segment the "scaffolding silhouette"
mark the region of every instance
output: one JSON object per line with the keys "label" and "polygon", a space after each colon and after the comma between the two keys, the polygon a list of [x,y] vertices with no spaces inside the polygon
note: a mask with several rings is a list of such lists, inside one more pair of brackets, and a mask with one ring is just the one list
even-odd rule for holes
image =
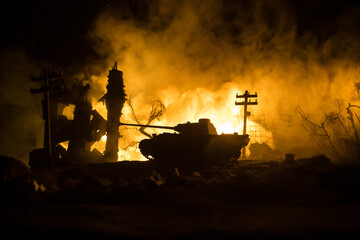
{"label": "scaffolding silhouette", "polygon": [[[266,143],[270,146],[274,145],[273,144],[273,136],[278,135],[284,134],[288,129],[294,125],[293,120],[293,115],[287,115],[281,114],[267,120],[267,119],[264,113],[259,114],[252,114],[247,117],[247,133],[250,137],[250,141],[249,144],[257,142],[258,143]],[[240,113],[239,115],[233,117],[233,127],[241,132],[241,130],[243,127],[244,116]]]}
{"label": "scaffolding silhouette", "polygon": [[[267,128],[265,114],[261,113],[263,114],[255,115],[251,115],[247,117],[247,129],[246,133],[249,134],[250,138],[250,144],[256,142],[260,143],[264,142],[270,144],[271,144],[272,140],[272,136],[271,132],[267,130]],[[233,120],[234,129],[239,129],[239,133],[243,127],[244,118],[243,114],[241,114],[237,116],[234,116],[234,122]]]}
{"label": "scaffolding silhouette", "polygon": [[281,114],[277,116],[276,115],[273,119],[272,117],[269,125],[269,129],[272,133],[274,135],[280,135],[285,133],[290,127],[294,126],[294,123],[292,115],[289,115]]}

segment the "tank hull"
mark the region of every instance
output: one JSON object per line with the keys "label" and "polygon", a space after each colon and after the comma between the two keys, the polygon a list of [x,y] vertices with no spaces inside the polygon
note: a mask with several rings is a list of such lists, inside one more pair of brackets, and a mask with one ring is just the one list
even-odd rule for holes
{"label": "tank hull", "polygon": [[190,164],[193,166],[216,166],[229,164],[237,160],[240,156],[242,148],[248,144],[249,140],[249,135],[226,134],[216,135],[201,135],[164,133],[159,135],[155,135],[152,139],[145,139],[140,142],[139,147],[142,154],[147,158],[167,164],[183,165]]}

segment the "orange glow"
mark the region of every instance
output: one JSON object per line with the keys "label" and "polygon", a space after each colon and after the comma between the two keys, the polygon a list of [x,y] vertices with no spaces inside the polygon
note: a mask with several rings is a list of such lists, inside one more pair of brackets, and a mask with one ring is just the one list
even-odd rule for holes
{"label": "orange glow", "polygon": [[[226,133],[231,134],[236,132],[242,135],[242,122],[239,115],[242,109],[238,106],[234,106],[236,93],[242,93],[237,89],[231,85],[226,86],[222,89],[213,92],[203,88],[188,91],[181,93],[175,88],[166,89],[161,93],[163,97],[163,102],[166,108],[166,112],[159,120],[155,120],[150,124],[169,126],[175,126],[180,123],[184,123],[188,121],[192,122],[196,122],[201,118],[209,118],[216,127],[218,134]],[[139,132],[137,127],[131,127],[121,126],[119,130],[122,136],[119,140],[119,161],[124,160],[148,160],[141,155],[136,143],[147,137]],[[131,101],[138,119],[141,123],[145,124],[151,109],[150,103],[143,103],[142,95],[132,97]],[[135,123],[129,104],[125,104],[121,120],[122,122]],[[96,98],[92,98],[93,106],[105,119],[107,114],[105,106],[101,103],[97,103]],[[251,131],[257,130],[262,131],[268,131],[258,124],[248,119],[249,133],[251,138]],[[101,140],[93,145],[91,149],[95,148],[101,152],[105,151],[106,136],[103,136]],[[145,131],[151,134],[155,133],[160,134],[172,130],[164,130],[147,128]],[[257,138],[256,141],[262,141],[261,138]],[[269,139],[263,139],[267,141],[269,144]],[[270,138],[270,145],[272,145],[272,141]],[[218,102],[214,101],[219,98]],[[103,81],[104,85],[107,82]],[[175,98],[170,97],[175,95]],[[257,109],[254,106],[254,111]]]}
{"label": "orange glow", "polygon": [[[243,128],[243,119],[241,115],[243,109],[242,106],[235,106],[236,94],[243,93],[232,83],[224,84],[223,88],[213,91],[203,88],[198,88],[180,93],[177,88],[171,87],[167,88],[160,92],[161,99],[166,108],[166,113],[158,119],[154,120],[151,124],[169,126],[175,126],[180,123],[191,122],[196,122],[201,118],[209,118],[216,128],[218,133],[232,134],[237,133],[242,134]],[[148,160],[142,156],[139,149],[137,148],[138,142],[147,137],[139,132],[137,127],[129,127],[123,126],[119,128],[120,133],[118,157],[119,161],[124,160]],[[270,132],[257,123],[248,118],[247,123],[247,132],[250,136],[251,142],[267,142],[271,147],[273,144]],[[144,97],[141,94],[132,96],[131,101],[138,120],[143,124],[147,123],[147,119],[151,110],[151,102],[145,102]],[[90,100],[95,110],[97,110],[106,120],[107,114],[106,106],[102,103],[98,102],[98,97],[92,93]],[[121,122],[136,123],[129,105],[125,103],[122,113]],[[103,153],[106,145],[106,134],[100,140],[92,145],[91,150],[96,149]],[[63,114],[72,120],[74,107],[71,105],[64,108]],[[147,128],[145,131],[151,134],[155,133],[160,134],[172,130],[164,130]],[[104,94],[107,81],[104,77],[103,79],[96,79],[96,83],[103,89]],[[265,132],[266,138],[264,138],[260,135],[255,137],[256,132]],[[258,105],[248,109],[256,114]],[[66,142],[62,146],[67,147]],[[131,83],[127,84],[131,88]]]}

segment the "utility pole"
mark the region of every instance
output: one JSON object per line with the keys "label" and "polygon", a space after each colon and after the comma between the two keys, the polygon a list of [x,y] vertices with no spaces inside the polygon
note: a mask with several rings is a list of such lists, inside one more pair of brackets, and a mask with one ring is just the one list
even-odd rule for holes
{"label": "utility pole", "polygon": [[[250,116],[250,112],[247,111],[247,106],[250,105],[258,105],[257,99],[253,102],[252,103],[250,98],[256,98],[257,96],[257,92],[254,93],[256,94],[248,94],[250,93],[246,90],[244,94],[242,95],[236,94],[236,98],[242,98],[245,100],[241,102],[235,102],[235,105],[243,105],[244,107],[244,116],[243,131],[243,135],[246,135],[246,129],[247,121],[247,117]],[[247,157],[246,156],[246,149],[244,146],[243,151],[243,158]]]}
{"label": "utility pole", "polygon": [[54,138],[55,129],[53,125],[56,118],[57,108],[54,104],[54,92],[64,91],[62,83],[62,72],[56,72],[48,70],[44,70],[40,77],[31,77],[31,82],[42,82],[43,83],[41,87],[37,89],[30,88],[31,94],[44,93],[44,98],[42,102],[43,112],[43,119],[45,120],[44,139],[44,149],[46,156],[46,163],[49,169],[50,169],[54,160],[54,152],[56,144]]}

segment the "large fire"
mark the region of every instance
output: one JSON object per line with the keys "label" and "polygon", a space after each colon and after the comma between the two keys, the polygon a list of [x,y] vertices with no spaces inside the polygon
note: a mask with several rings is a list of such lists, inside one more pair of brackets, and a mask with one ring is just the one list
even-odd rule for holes
{"label": "large fire", "polygon": [[[242,92],[234,87],[225,92],[226,95],[221,98],[216,97],[218,93],[209,91],[204,89],[198,89],[193,92],[186,92],[180,95],[180,99],[191,100],[191,106],[185,106],[181,104],[178,106],[174,105],[171,100],[164,99],[164,103],[167,110],[164,115],[153,121],[151,124],[157,125],[172,126],[189,121],[196,122],[201,118],[209,118],[217,129],[218,134],[227,133],[231,134],[236,132],[242,135],[243,122],[239,106],[234,106],[236,92],[237,94]],[[119,128],[121,137],[119,140],[119,145],[118,160],[147,160],[141,154],[137,146],[139,141],[147,137],[139,132],[137,127],[130,127],[122,126]],[[249,134],[252,142],[265,142],[272,146],[272,139],[268,137],[271,133],[258,123],[257,123],[248,118],[247,122],[248,126],[247,134]],[[122,122],[135,123],[133,115],[137,112],[141,113],[143,108],[135,109],[133,113],[128,103],[123,110]],[[99,103],[96,98],[91,98],[94,108],[106,119],[107,113],[103,103]],[[96,149],[101,152],[105,152],[106,136],[105,134],[98,143],[97,141],[91,148]],[[72,119],[73,106],[69,106],[64,109],[63,114]],[[165,131],[172,131],[147,128],[146,131],[151,134],[155,133],[159,134]],[[147,116],[143,114],[136,118],[145,125]],[[267,133],[262,136],[251,136],[257,131]],[[151,109],[149,104],[145,104],[145,107],[149,113]],[[136,106],[140,105],[136,101],[132,101],[132,105]],[[218,98],[220,102],[215,104],[213,100]],[[104,84],[107,82],[105,78]],[[65,143],[63,146],[67,147]]]}

